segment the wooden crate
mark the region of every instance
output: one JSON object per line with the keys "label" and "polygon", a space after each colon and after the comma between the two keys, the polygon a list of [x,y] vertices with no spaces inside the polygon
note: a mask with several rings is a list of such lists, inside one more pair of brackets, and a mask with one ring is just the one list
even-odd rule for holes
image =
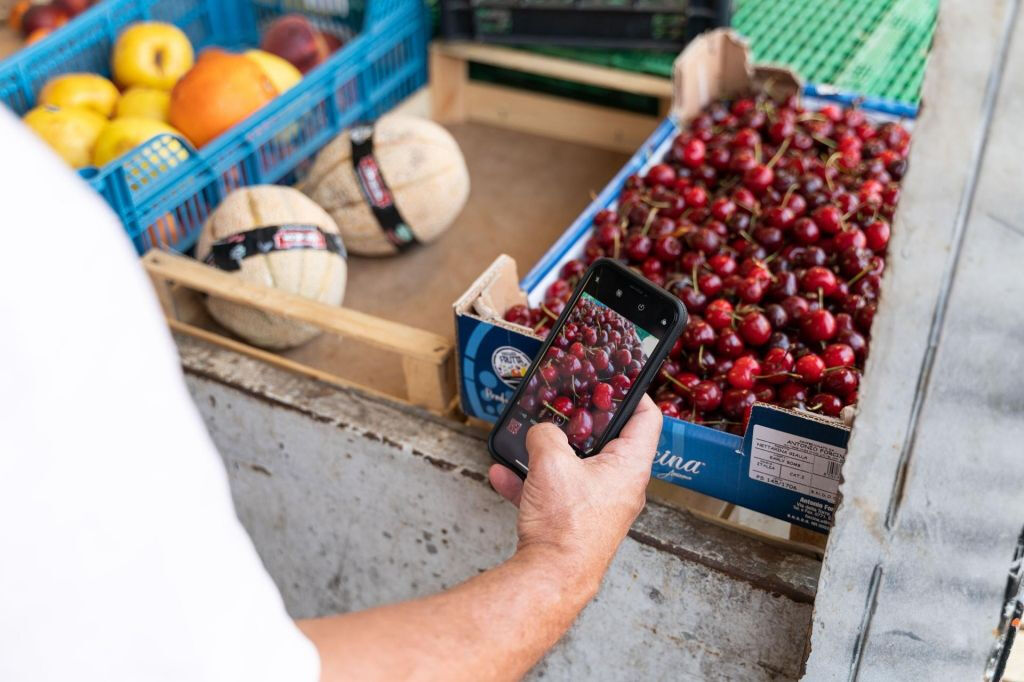
{"label": "wooden crate", "polygon": [[[143,256],[143,264],[152,281],[171,329],[261,360],[278,367],[342,387],[356,386],[364,391],[425,408],[440,415],[450,413],[455,396],[454,353],[452,342],[443,336],[347,308],[324,304],[272,288],[239,281],[231,275],[184,256],[155,250]],[[364,346],[398,359],[405,384],[404,395],[394,395],[377,390],[371,381],[352,380],[350,373],[313,362],[301,347],[295,351],[271,352],[238,340],[211,322],[200,299],[205,295],[255,307],[267,312],[314,325],[325,332],[326,341]]]}

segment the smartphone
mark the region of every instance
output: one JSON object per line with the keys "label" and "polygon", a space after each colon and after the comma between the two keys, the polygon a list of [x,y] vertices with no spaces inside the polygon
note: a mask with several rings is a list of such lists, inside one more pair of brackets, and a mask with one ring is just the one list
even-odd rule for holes
{"label": "smartphone", "polygon": [[488,445],[492,457],[524,478],[530,470],[525,436],[530,427],[542,421],[552,422],[566,433],[570,444],[581,458],[598,453],[606,443],[618,435],[685,326],[688,313],[678,298],[613,260],[601,258],[586,271],[490,435]]}

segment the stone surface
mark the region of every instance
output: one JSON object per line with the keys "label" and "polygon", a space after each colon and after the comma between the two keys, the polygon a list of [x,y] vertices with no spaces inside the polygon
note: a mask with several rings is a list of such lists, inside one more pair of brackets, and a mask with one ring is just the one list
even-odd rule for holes
{"label": "stone surface", "polygon": [[[451,586],[503,560],[514,548],[514,510],[491,490],[484,477],[489,463],[480,433],[420,412],[305,380],[187,338],[178,337],[189,385],[227,466],[238,512],[294,617],[351,610],[427,594]],[[806,556],[790,553],[676,510],[652,504],[638,520],[614,563],[601,592],[566,637],[532,673],[532,678],[613,680],[626,679],[761,680],[796,679],[802,663],[819,563]]]}
{"label": "stone surface", "polygon": [[1021,191],[1024,99],[1024,21],[1017,2],[971,3],[943,2],[900,210],[893,228],[893,240],[861,403],[844,470],[843,499],[826,552],[817,601],[806,680],[901,679],[981,679],[999,613],[1009,563],[1022,519],[1024,468],[1020,463],[1020,444],[1024,436],[1024,387],[1018,375],[1023,363],[1020,264],[1024,258],[1024,195]]}

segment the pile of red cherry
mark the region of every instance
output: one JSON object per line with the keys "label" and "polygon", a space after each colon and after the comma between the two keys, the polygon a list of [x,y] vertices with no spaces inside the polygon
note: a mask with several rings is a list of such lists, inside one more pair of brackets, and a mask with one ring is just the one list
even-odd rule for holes
{"label": "pile of red cherry", "polygon": [[518,404],[526,412],[541,421],[556,421],[565,428],[570,443],[584,451],[590,450],[608,427],[620,401],[625,397],[647,359],[634,326],[618,313],[585,297],[581,297],[569,316],[561,332],[554,340],[538,370],[531,378]]}
{"label": "pile of red cherry", "polygon": [[650,390],[664,414],[741,434],[755,400],[837,417],[844,406],[855,404],[876,307],[892,217],[899,198],[899,182],[905,174],[910,134],[898,123],[872,124],[859,109],[829,104],[816,111],[805,110],[796,96],[779,101],[760,94],[710,105],[677,136],[662,161],[626,181],[615,209],[598,212],[582,259],[566,263],[538,309],[515,305],[506,312],[505,320],[528,326],[543,337],[559,314],[586,265],[605,255],[620,260],[681,298],[690,313],[688,325]]}

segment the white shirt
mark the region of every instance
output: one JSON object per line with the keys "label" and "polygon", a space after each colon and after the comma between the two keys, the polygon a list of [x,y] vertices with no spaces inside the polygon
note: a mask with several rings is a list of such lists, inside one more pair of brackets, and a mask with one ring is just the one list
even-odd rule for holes
{"label": "white shirt", "polygon": [[105,202],[6,109],[0,105],[0,475],[0,680],[137,681],[317,680],[320,671],[316,650],[287,616],[281,598],[234,513],[225,471],[186,389],[174,347],[149,284],[118,221]]}

